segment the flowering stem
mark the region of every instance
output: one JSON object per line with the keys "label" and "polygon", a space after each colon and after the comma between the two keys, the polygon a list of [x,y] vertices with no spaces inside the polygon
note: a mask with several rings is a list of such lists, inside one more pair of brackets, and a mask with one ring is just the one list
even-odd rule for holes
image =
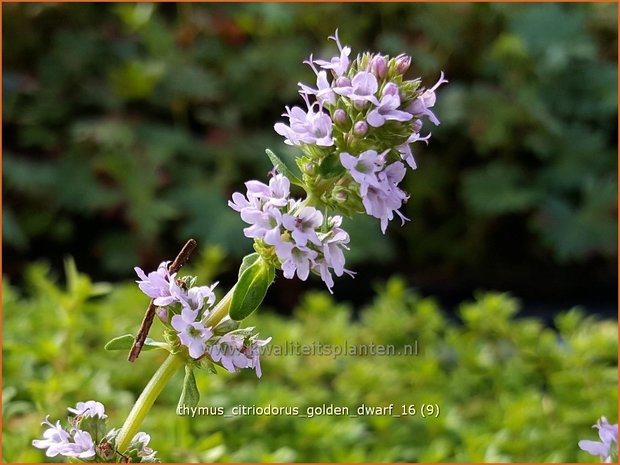
{"label": "flowering stem", "polygon": [[153,376],[146,386],[131,410],[120,431],[116,441],[116,449],[121,452],[127,449],[131,440],[137,432],[142,422],[147,414],[150,410],[154,402],[178,368],[183,364],[184,358],[178,354],[170,354]]}

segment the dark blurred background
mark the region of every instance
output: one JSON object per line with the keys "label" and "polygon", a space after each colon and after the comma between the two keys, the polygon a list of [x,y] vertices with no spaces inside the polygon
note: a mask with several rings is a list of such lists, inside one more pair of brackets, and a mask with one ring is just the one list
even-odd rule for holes
{"label": "dark blurred background", "polygon": [[[74,255],[79,269],[97,280],[130,279],[135,265],[154,268],[163,258],[171,259],[188,237],[195,237],[203,248],[217,247],[228,258],[220,280],[232,282],[242,255],[251,251],[251,241],[243,237],[239,215],[227,207],[227,199],[250,178],[266,180],[270,164],[263,151],[268,146],[292,163],[294,153],[272,129],[286,105],[300,104],[296,82],[314,83],[314,74],[302,61],[310,55],[331,57],[337,48],[325,39],[338,27],[343,42],[352,46],[353,54],[367,50],[412,54],[411,77],[420,76],[429,88],[443,69],[451,83],[439,89],[436,113],[441,121],[427,147],[420,143],[415,152],[419,169],[406,177],[405,187],[412,195],[403,212],[413,220],[402,228],[394,221],[383,238],[377,221],[362,218],[347,224],[353,238],[347,265],[358,272],[356,279],[339,279],[335,297],[360,303],[370,299],[375,281],[398,273],[423,294],[434,294],[450,306],[481,289],[509,291],[525,300],[525,312],[546,315],[579,303],[596,312],[617,315],[617,3],[576,4],[48,4],[3,4],[3,272],[18,286],[27,262],[44,259],[61,273],[63,256]],[[270,294],[270,303],[286,313],[309,283],[280,279]],[[315,278],[309,285],[323,287]]]}

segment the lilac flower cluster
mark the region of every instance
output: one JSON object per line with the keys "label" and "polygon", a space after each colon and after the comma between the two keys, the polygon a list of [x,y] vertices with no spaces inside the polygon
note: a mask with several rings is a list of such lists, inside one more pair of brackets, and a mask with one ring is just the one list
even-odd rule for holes
{"label": "lilac flower cluster", "polygon": [[[403,54],[393,58],[377,54],[364,53],[352,61],[349,57],[352,48],[342,45],[337,32],[329,38],[336,42],[340,54],[328,60],[315,60],[312,55],[304,63],[308,64],[316,75],[316,88],[300,83],[300,93],[306,104],[306,109],[299,107],[287,108],[283,115],[289,119],[289,125],[279,122],[274,125],[275,132],[285,137],[286,144],[299,146],[305,155],[299,164],[312,193],[319,196],[326,205],[342,209],[343,187],[350,187],[346,200],[356,210],[380,219],[383,233],[393,217],[395,212],[403,222],[407,219],[398,211],[409,196],[397,186],[402,180],[406,171],[401,159],[413,169],[417,168],[410,145],[418,141],[428,142],[430,133],[422,137],[423,117],[436,125],[441,124],[432,110],[436,102],[436,89],[445,82],[443,72],[435,85],[429,89],[420,88],[420,79],[404,80],[403,76],[410,67],[411,58]],[[334,174],[332,182],[312,182],[316,168],[330,163],[333,158],[339,159],[349,177]],[[355,199],[362,204],[355,208]]]}
{"label": "lilac flower cluster", "polygon": [[[32,441],[33,446],[40,449],[46,449],[46,457],[61,455],[68,458],[90,461],[107,457],[96,457],[99,451],[105,449],[101,446],[108,441],[112,435],[108,434],[96,445],[94,435],[103,429],[107,417],[103,403],[92,401],[78,402],[75,408],[68,408],[68,411],[74,415],[70,420],[71,427],[67,430],[62,427],[59,420],[53,425],[49,420],[49,416],[40,424],[49,426],[43,434],[43,439],[37,439]],[[140,444],[136,449],[137,456],[145,461],[154,461],[155,452],[147,447],[150,437],[147,433],[139,432],[133,439],[131,445]],[[84,430],[80,429],[85,424]]]}
{"label": "lilac flower cluster", "polygon": [[332,271],[338,276],[349,271],[344,268],[345,261],[344,250],[348,250],[349,234],[341,228],[342,217],[338,216],[325,217],[321,211],[298,200],[290,198],[290,180],[280,173],[270,179],[268,185],[258,181],[250,181],[246,183],[247,192],[245,196],[240,193],[234,193],[229,206],[240,213],[242,220],[251,226],[244,228],[244,234],[258,242],[257,250],[261,250],[263,256],[275,256],[276,266],[280,266],[285,277],[291,279],[296,275],[303,280],[307,279],[311,271],[321,277],[331,292],[334,284]]}
{"label": "lilac flower cluster", "polygon": [[[163,323],[174,330],[180,344],[186,347],[190,357],[197,360],[207,356],[214,362],[231,371],[231,367],[255,369],[259,378],[261,374],[258,348],[268,343],[270,338],[262,342],[246,332],[244,337],[240,340],[232,333],[214,337],[214,328],[205,326],[216,299],[213,290],[218,283],[208,286],[192,286],[194,279],[184,278],[179,280],[175,273],[170,273],[168,268],[169,262],[162,262],[156,271],[146,274],[140,267],[135,267],[135,271],[139,278],[137,282],[141,290],[159,306],[158,315]],[[233,345],[239,349],[238,353],[225,347]],[[230,343],[231,340],[237,341],[236,345]]]}
{"label": "lilac flower cluster", "polygon": [[[304,281],[311,272],[320,276],[331,292],[334,283],[333,275],[351,274],[344,266],[349,235],[342,227],[342,215],[365,213],[380,220],[381,230],[385,233],[389,222],[398,216],[403,224],[408,219],[399,211],[410,196],[400,187],[408,167],[417,168],[410,145],[420,141],[427,143],[431,133],[421,135],[425,119],[436,125],[441,124],[433,111],[438,87],[446,82],[443,72],[434,86],[428,89],[421,87],[421,79],[405,80],[404,76],[411,64],[411,58],[403,54],[393,58],[379,54],[364,53],[351,60],[351,47],[341,44],[337,31],[331,38],[337,44],[339,54],[329,59],[316,59],[311,55],[306,61],[316,76],[316,87],[299,82],[299,92],[305,103],[305,107],[287,107],[284,115],[289,122],[276,122],[274,130],[283,137],[286,144],[299,147],[301,154],[295,159],[302,176],[298,180],[273,154],[269,155],[280,174],[275,175],[267,185],[258,181],[248,181],[246,195],[236,192],[229,204],[249,226],[244,229],[246,237],[254,239],[254,247],[263,260],[282,270],[286,278],[298,277]],[[289,197],[291,179],[306,191],[306,200],[296,200]],[[328,209],[338,214],[327,215]]]}
{"label": "lilac flower cluster", "polygon": [[618,424],[610,425],[606,417],[601,417],[593,427],[594,428],[598,429],[599,436],[601,441],[581,440],[578,444],[581,449],[592,455],[599,456],[602,462],[608,463],[617,462],[618,454]]}
{"label": "lilac flower cluster", "polygon": [[271,337],[265,340],[259,340],[256,335],[248,337],[248,332],[252,332],[253,328],[245,328],[244,330],[238,331],[232,331],[218,338],[215,344],[211,346],[209,354],[213,361],[221,363],[223,367],[231,373],[235,373],[240,369],[249,368],[254,369],[259,379],[262,375],[260,360],[260,348],[271,342]]}

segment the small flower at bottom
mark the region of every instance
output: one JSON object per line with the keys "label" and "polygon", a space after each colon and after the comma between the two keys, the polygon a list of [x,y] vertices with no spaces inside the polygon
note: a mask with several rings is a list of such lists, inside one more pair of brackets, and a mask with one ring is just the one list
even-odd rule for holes
{"label": "small flower at bottom", "polygon": [[64,454],[62,452],[71,439],[69,433],[62,428],[59,421],[57,421],[55,426],[49,422],[49,414],[41,424],[44,425],[48,425],[49,427],[43,434],[43,439],[32,441],[33,446],[40,449],[47,449],[46,454],[47,457],[54,457],[59,454]]}
{"label": "small flower at bottom", "polygon": [[589,454],[599,456],[601,460],[607,463],[611,463],[614,458],[617,459],[618,447],[618,424],[610,425],[606,417],[601,417],[593,427],[594,428],[598,429],[601,441],[581,440],[578,444],[581,449],[589,453]]}
{"label": "small flower at bottom", "polygon": [[66,457],[81,458],[89,458],[95,456],[95,447],[90,433],[76,429],[72,429],[70,433],[64,430],[61,426],[58,420],[55,426],[48,421],[49,415],[42,424],[50,426],[43,434],[44,439],[32,441],[33,446],[40,449],[47,449],[46,456],[51,457],[62,455]]}

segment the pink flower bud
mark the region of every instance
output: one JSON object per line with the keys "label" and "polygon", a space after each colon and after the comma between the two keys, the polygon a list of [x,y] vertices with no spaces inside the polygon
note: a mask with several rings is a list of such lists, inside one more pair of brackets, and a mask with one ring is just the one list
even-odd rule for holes
{"label": "pink flower bud", "polygon": [[376,76],[381,79],[384,78],[387,72],[387,64],[385,58],[381,55],[375,55],[372,59],[370,63],[370,71]]}
{"label": "pink flower bud", "polygon": [[397,72],[403,75],[407,72],[411,64],[411,57],[404,54],[401,54],[396,57],[396,68]]}
{"label": "pink flower bud", "polygon": [[343,109],[337,109],[334,113],[333,119],[335,123],[341,126],[345,126],[346,125],[348,121],[348,117],[346,113]]}
{"label": "pink flower bud", "polygon": [[361,120],[363,121],[359,121],[354,125],[353,132],[358,136],[364,136],[368,131],[368,125],[365,121]]}

